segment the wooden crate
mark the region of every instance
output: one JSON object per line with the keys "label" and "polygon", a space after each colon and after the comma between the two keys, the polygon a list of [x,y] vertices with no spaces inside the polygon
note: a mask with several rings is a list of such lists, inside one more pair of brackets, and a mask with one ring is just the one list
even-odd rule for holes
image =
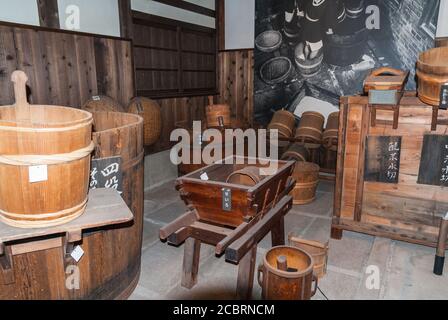
{"label": "wooden crate", "polygon": [[[429,134],[447,135],[448,129],[448,111],[439,110],[436,130],[431,132],[431,126],[434,116],[433,107],[423,104],[413,93],[406,93],[400,103],[399,125],[397,130],[392,129],[393,112],[378,109],[376,116],[377,120],[375,126],[372,126],[371,109],[368,104],[368,97],[361,96],[345,97],[341,98],[341,105],[338,156],[332,237],[338,239],[342,238],[342,231],[347,230],[432,246],[436,246],[440,217],[448,211],[448,190],[440,186],[418,184],[419,171],[424,139],[424,135]],[[399,159],[398,183],[388,183],[365,180],[365,162],[373,161],[365,157],[367,140],[379,136],[401,137],[401,155]]]}

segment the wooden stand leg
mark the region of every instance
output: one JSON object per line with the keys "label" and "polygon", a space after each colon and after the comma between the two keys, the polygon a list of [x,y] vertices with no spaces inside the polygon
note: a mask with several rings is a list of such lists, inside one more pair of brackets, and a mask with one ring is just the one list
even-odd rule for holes
{"label": "wooden stand leg", "polygon": [[191,289],[197,284],[197,278],[199,266],[200,252],[201,242],[193,238],[190,238],[185,241],[184,255],[183,262],[183,271],[182,276],[181,285],[186,288]]}
{"label": "wooden stand leg", "polygon": [[343,235],[343,230],[335,228],[331,228],[331,238],[337,240],[341,240]]}
{"label": "wooden stand leg", "polygon": [[0,251],[2,251],[2,255],[0,255],[0,275],[2,276],[0,279],[3,278],[1,282],[3,285],[7,285],[12,284],[15,282],[15,276],[13,266],[13,259],[10,246],[6,247],[1,244],[2,248]]}
{"label": "wooden stand leg", "polygon": [[284,222],[284,217],[281,217],[278,222],[277,225],[273,227],[271,231],[272,245],[273,247],[277,246],[281,246],[285,245],[285,241]]}
{"label": "wooden stand leg", "polygon": [[237,291],[237,299],[242,300],[252,300],[252,294],[254,278],[255,270],[256,259],[257,249],[257,245],[254,245],[250,251],[244,256],[240,262],[238,270]]}

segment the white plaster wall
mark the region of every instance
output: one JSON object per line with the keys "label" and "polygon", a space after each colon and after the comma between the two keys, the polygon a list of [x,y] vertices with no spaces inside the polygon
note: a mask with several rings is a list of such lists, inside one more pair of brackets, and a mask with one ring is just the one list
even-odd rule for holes
{"label": "white plaster wall", "polygon": [[236,49],[241,49],[254,48],[255,30],[255,0],[225,0],[225,49],[229,50]]}
{"label": "white plaster wall", "polygon": [[184,0],[184,1],[192,3],[209,9],[214,10],[215,10],[215,0]]}
{"label": "white plaster wall", "polygon": [[448,37],[448,0],[441,0],[439,15],[438,26],[437,33],[437,37]]}
{"label": "white plaster wall", "polygon": [[[154,15],[172,19],[185,22],[207,27],[211,28],[215,28],[215,18],[182,9],[163,4],[155,1],[147,0],[132,0],[131,3],[132,9],[138,11]],[[207,1],[203,1],[205,6],[206,2]],[[194,2],[200,2],[198,0]]]}
{"label": "white plaster wall", "polygon": [[39,26],[39,16],[38,12],[37,1],[33,0],[7,1],[3,0],[0,3],[0,21],[3,21],[16,23]]}
{"label": "white plaster wall", "polygon": [[104,35],[115,36],[120,36],[120,26],[118,6],[118,0],[58,0],[58,5],[61,29],[65,29],[74,30],[70,27],[70,23],[66,24],[71,12],[67,12],[67,8],[71,5],[79,6],[80,15],[79,18],[80,28],[73,31],[85,32]]}

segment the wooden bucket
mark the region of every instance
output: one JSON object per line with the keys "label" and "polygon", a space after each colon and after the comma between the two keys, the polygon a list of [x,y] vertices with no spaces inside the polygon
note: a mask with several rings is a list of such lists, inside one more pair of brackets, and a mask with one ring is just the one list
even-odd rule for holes
{"label": "wooden bucket", "polygon": [[250,166],[243,169],[234,172],[229,175],[226,181],[228,183],[247,186],[254,186],[260,182],[262,178],[260,174],[260,168]]}
{"label": "wooden bucket", "polygon": [[92,124],[92,115],[88,112],[76,109],[57,106],[41,105],[29,105],[26,98],[26,89],[27,75],[21,71],[15,71],[12,75],[16,101],[15,105],[0,108],[0,194],[0,218],[3,222],[16,227],[31,228],[48,227],[66,223],[78,217],[84,212],[87,202],[88,187],[90,172],[90,155],[94,146],[91,138]]}
{"label": "wooden bucket", "polygon": [[420,54],[417,64],[418,92],[419,97],[424,103],[435,106],[439,106],[440,104],[441,86],[448,83],[448,47],[441,47],[439,48],[434,48]]}
{"label": "wooden bucket", "polygon": [[268,127],[268,130],[272,130],[277,129],[279,133],[279,136],[282,137],[288,138],[293,136],[294,131],[296,122],[294,114],[286,110],[280,110],[276,112],[275,113]]}
{"label": "wooden bucket", "polygon": [[327,269],[328,253],[329,247],[329,243],[322,243],[318,241],[308,240],[303,239],[289,235],[289,245],[300,249],[306,252],[312,256],[314,261],[313,269],[316,276],[320,279],[326,275]]}
{"label": "wooden bucket", "polygon": [[[267,300],[310,300],[316,293],[318,281],[317,277],[313,275],[313,269],[314,261],[311,255],[300,249],[285,246],[275,247],[269,250],[264,257],[263,264],[258,267],[258,282],[262,289],[262,299]],[[283,261],[281,266],[279,261]]]}
{"label": "wooden bucket", "polygon": [[308,150],[305,146],[298,143],[294,143],[296,144],[291,144],[291,145],[287,151],[283,154],[282,159],[283,160],[290,160],[301,161],[305,162],[309,161],[310,154]]}
{"label": "wooden bucket", "polygon": [[323,134],[323,138],[322,139],[324,147],[331,150],[335,151],[337,150],[338,142],[339,116],[339,112],[334,112],[329,115],[326,128]]}
{"label": "wooden bucket", "polygon": [[160,137],[162,130],[162,119],[160,106],[153,100],[147,98],[141,97],[136,97],[131,100],[128,108],[128,112],[139,115],[143,118],[144,122],[144,142],[145,146],[150,146],[157,142]]}
{"label": "wooden bucket", "polygon": [[310,203],[314,201],[316,197],[316,192],[319,181],[319,175],[320,167],[314,163],[304,162],[297,162],[293,175],[294,179],[296,180],[296,184],[292,193],[294,198],[293,203],[296,205],[302,205]]}
{"label": "wooden bucket", "polygon": [[98,96],[93,97],[85,103],[82,107],[83,110],[90,112],[112,111],[113,112],[125,112],[124,107],[117,101],[107,96],[103,96],[102,95]]}
{"label": "wooden bucket", "polygon": [[294,56],[295,54],[295,62],[298,68],[300,74],[305,78],[309,78],[314,76],[319,73],[320,69],[321,69],[322,63],[324,57],[323,50],[313,59],[304,59],[300,57],[303,52],[303,43],[300,43],[296,46]]}
{"label": "wooden bucket", "polygon": [[322,140],[322,136],[323,128],[325,121],[325,117],[321,114],[317,112],[309,111],[303,113],[301,119],[298,129],[296,131],[296,138],[300,139],[304,142],[321,144]]}
{"label": "wooden bucket", "polygon": [[229,105],[225,104],[213,104],[213,97],[209,96],[209,104],[206,108],[206,112],[207,126],[208,128],[231,127],[231,110]]}
{"label": "wooden bucket", "polygon": [[0,281],[0,300],[7,299],[13,299],[26,300],[30,299],[47,300],[98,300],[127,299],[135,288],[139,280],[143,217],[143,121],[141,117],[131,114],[108,112],[98,112],[93,115],[94,125],[93,139],[95,143],[94,158],[102,158],[116,156],[121,156],[122,162],[122,176],[123,180],[122,197],[135,216],[133,222],[102,229],[95,229],[84,232],[81,246],[84,251],[84,256],[76,265],[79,269],[79,290],[70,290],[66,288],[67,276],[64,263],[65,259],[65,251],[59,246],[14,256],[12,264],[21,268],[15,268],[15,282],[6,286]]}

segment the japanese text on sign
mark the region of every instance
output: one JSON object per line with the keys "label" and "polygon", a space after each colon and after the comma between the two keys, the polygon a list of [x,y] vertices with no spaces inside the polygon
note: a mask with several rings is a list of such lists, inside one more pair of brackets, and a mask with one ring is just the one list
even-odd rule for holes
{"label": "japanese text on sign", "polygon": [[104,188],[113,189],[117,190],[122,195],[122,178],[121,161],[121,157],[112,157],[110,158],[96,159],[92,160],[92,166],[90,174],[90,189]]}

